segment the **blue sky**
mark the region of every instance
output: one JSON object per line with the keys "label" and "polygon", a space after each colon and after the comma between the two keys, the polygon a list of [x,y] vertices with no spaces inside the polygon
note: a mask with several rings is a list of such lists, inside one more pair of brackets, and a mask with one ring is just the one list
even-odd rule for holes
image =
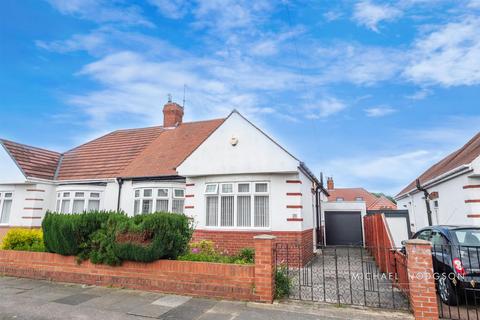
{"label": "blue sky", "polygon": [[364,0],[312,1],[148,0],[144,1],[60,0],[3,0],[0,5],[0,137],[59,151],[63,151],[114,129],[162,124],[162,107],[169,93],[180,103],[186,86],[186,121],[225,116],[235,107],[302,159],[313,170],[335,178],[336,186],[362,186],[372,190],[394,194],[427,167],[467,141],[480,128],[480,0],[409,0],[387,1]]}

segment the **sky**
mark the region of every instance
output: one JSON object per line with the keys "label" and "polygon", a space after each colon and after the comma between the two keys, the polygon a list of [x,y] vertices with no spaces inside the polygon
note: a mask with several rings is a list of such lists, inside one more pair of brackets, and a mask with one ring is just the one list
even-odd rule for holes
{"label": "sky", "polygon": [[176,102],[182,103],[185,88],[185,121],[225,117],[235,108],[269,134],[305,163],[318,175],[333,176],[337,187],[364,187],[371,191],[395,194],[428,167],[466,142],[480,129],[480,0],[405,0],[389,1],[367,0],[310,1],[276,0],[238,1],[224,0],[147,0],[143,1],[105,0],[2,0],[0,4],[0,137],[61,152],[115,129],[162,125],[162,109],[170,93]]}

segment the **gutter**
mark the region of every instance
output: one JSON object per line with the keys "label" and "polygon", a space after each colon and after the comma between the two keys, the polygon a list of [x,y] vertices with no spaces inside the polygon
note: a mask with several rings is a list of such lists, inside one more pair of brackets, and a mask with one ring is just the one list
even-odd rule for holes
{"label": "gutter", "polygon": [[120,177],[116,179],[118,184],[118,190],[117,207],[117,212],[120,212],[121,196],[122,188],[124,180]]}

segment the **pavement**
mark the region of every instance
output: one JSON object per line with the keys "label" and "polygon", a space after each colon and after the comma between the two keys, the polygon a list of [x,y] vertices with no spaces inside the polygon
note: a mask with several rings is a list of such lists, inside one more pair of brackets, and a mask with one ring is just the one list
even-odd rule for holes
{"label": "pavement", "polygon": [[0,319],[24,319],[35,320],[58,319],[107,319],[120,320],[127,319],[131,320],[162,319],[189,320],[193,319],[204,320],[264,320],[271,319],[280,320],[295,319],[302,320],[321,319],[334,320],[343,319],[378,320],[387,318],[394,319],[414,319],[409,313],[383,311],[370,309],[338,307],[317,303],[310,303],[278,302],[271,305],[242,302],[237,302],[198,298],[132,290],[50,282],[46,281],[6,277],[0,276]]}

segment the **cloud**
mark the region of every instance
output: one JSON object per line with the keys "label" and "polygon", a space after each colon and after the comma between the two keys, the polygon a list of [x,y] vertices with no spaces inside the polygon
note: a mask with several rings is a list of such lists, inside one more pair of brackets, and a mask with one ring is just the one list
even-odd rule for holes
{"label": "cloud", "polygon": [[333,115],[343,110],[348,107],[344,102],[333,97],[327,97],[314,103],[311,105],[307,105],[306,108],[307,112],[308,112],[306,117],[309,119],[316,119],[325,118]]}
{"label": "cloud", "polygon": [[392,21],[396,19],[402,15],[402,11],[394,7],[387,5],[379,5],[375,4],[370,1],[366,0],[367,1],[361,1],[356,4],[354,8],[354,13],[353,18],[358,24],[363,25],[375,32],[379,32],[378,28],[378,24],[383,21]]}
{"label": "cloud", "polygon": [[90,20],[101,23],[118,23],[130,25],[142,25],[148,27],[154,27],[154,24],[144,17],[143,16],[139,7],[131,5],[129,6],[115,6],[118,3],[100,0],[47,0],[53,7],[61,13],[67,15],[71,15],[83,19]]}
{"label": "cloud", "polygon": [[323,16],[327,22],[331,22],[337,20],[342,17],[343,14],[339,11],[333,10],[329,11],[327,11],[327,12],[323,14]]}
{"label": "cloud", "polygon": [[187,6],[188,2],[184,0],[148,0],[152,5],[156,6],[159,11],[165,16],[171,19],[179,19],[183,17],[187,12]]}
{"label": "cloud", "polygon": [[[402,188],[430,166],[432,162],[437,161],[442,157],[441,153],[425,149],[421,149],[391,154],[377,154],[370,152],[365,155],[352,155],[348,157],[332,159],[325,164],[323,168],[330,175],[334,176],[338,185],[344,187],[364,187],[370,189],[370,191],[379,191],[394,195],[399,192]],[[376,186],[373,190],[371,186]]]}
{"label": "cloud", "polygon": [[381,117],[386,116],[393,113],[397,111],[396,109],[386,106],[378,106],[380,107],[376,107],[368,108],[364,110],[367,116],[370,117]]}
{"label": "cloud", "polygon": [[440,85],[446,87],[466,85],[476,85],[480,83],[480,32],[480,18],[471,16],[463,19],[459,22],[452,22],[445,25],[438,26],[435,30],[416,41],[411,60],[404,73],[405,77],[414,83],[432,85]]}
{"label": "cloud", "polygon": [[407,95],[406,98],[414,100],[422,100],[426,98],[432,94],[432,90],[426,89],[427,88],[423,88],[410,95]]}

